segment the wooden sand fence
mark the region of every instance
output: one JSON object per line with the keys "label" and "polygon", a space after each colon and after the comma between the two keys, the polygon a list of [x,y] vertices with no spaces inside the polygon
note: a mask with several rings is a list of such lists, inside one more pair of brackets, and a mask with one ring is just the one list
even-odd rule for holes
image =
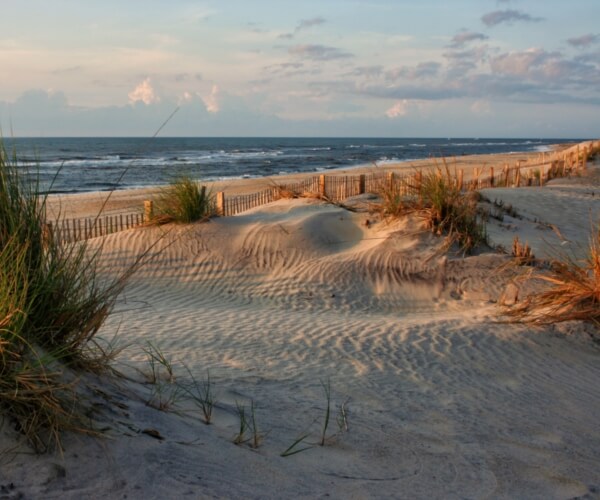
{"label": "wooden sand fence", "polygon": [[[517,161],[514,165],[474,167],[466,178],[464,169],[457,169],[443,160],[434,166],[408,172],[396,172],[380,170],[367,174],[347,175],[316,175],[294,182],[277,184],[255,193],[229,196],[224,192],[218,192],[215,197],[217,216],[234,216],[283,198],[298,197],[311,197],[320,198],[336,203],[341,202],[350,197],[368,193],[378,193],[384,188],[393,189],[401,195],[419,196],[423,175],[434,171],[443,176],[446,166],[461,189],[466,191],[486,188],[544,186],[550,179],[567,176],[575,171],[585,169],[589,157],[600,152],[600,142],[591,142],[584,145],[578,145],[560,152],[542,153],[525,161]],[[70,219],[48,224],[48,229],[54,237],[66,243],[105,235],[139,226],[153,219],[153,201],[145,201],[144,213],[132,213],[85,219]]]}
{"label": "wooden sand fence", "polygon": [[56,221],[50,221],[46,223],[46,228],[51,238],[61,242],[74,242],[104,236],[143,225],[145,221],[143,213],[135,213],[123,214],[79,219],[63,219]]}

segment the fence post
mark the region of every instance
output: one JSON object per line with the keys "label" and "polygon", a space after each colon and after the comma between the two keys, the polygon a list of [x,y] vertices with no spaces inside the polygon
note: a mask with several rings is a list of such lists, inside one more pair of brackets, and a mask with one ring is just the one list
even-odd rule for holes
{"label": "fence post", "polygon": [[225,214],[225,193],[223,192],[217,192],[216,199],[216,205],[217,215],[222,216],[226,215]]}
{"label": "fence post", "polygon": [[458,173],[457,182],[457,187],[459,191],[462,191],[463,187],[464,177],[464,169],[459,169]]}
{"label": "fence post", "polygon": [[151,200],[145,200],[144,203],[144,222],[149,222],[154,218],[153,209],[153,201]]}
{"label": "fence post", "polygon": [[52,222],[47,222],[49,223],[44,223],[43,228],[43,243],[45,247],[49,246],[53,240],[54,238]]}
{"label": "fence post", "polygon": [[361,174],[360,176],[359,174],[359,194],[364,194],[366,191],[366,178],[365,174]]}
{"label": "fence post", "polygon": [[322,175],[319,175],[319,195],[323,197],[327,196],[326,195],[326,178],[324,174],[320,174]]}
{"label": "fence post", "polygon": [[493,187],[494,187],[494,169],[492,165],[490,168],[490,186]]}
{"label": "fence post", "polygon": [[422,171],[420,170],[415,173],[414,177],[415,181],[415,185],[419,199],[419,203],[422,203]]}
{"label": "fence post", "polygon": [[388,172],[387,175],[387,182],[389,190],[391,191],[394,189],[394,185],[395,177],[394,172]]}

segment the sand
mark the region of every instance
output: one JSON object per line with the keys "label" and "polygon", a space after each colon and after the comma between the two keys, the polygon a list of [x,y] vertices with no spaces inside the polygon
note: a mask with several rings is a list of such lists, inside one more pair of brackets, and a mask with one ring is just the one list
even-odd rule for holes
{"label": "sand", "polygon": [[[441,252],[442,240],[429,233],[416,215],[397,222],[381,221],[368,212],[350,212],[314,199],[282,200],[237,216],[183,227],[144,228],[117,233],[90,245],[103,245],[103,274],[117,273],[157,240],[150,259],[131,281],[101,333],[125,346],[117,366],[132,378],[109,381],[88,377],[96,427],[103,429],[104,439],[66,434],[64,455],[33,456],[20,446],[6,421],[0,430],[0,498],[226,498],[600,498],[600,349],[597,332],[588,324],[564,323],[541,328],[500,322],[498,302],[519,270],[505,265],[509,258],[491,248],[469,257]],[[484,196],[512,204],[519,216],[489,221],[491,244],[509,247],[515,234],[531,243],[537,256],[553,252],[552,248],[576,249],[587,243],[590,219],[599,220],[600,165],[591,165],[581,177],[553,180],[548,187],[484,190]],[[143,349],[147,341],[157,345],[172,361],[179,381],[190,380],[186,368],[200,380],[209,371],[218,400],[211,425],[206,425],[188,398],[179,398],[169,411],[158,411],[145,403],[158,398],[151,385],[139,383],[149,369]],[[237,406],[253,403],[262,441],[259,448],[231,443],[239,427]],[[331,387],[331,414],[325,446],[319,446],[327,405],[323,385]],[[310,449],[287,457],[279,456],[302,435]],[[141,431],[155,429],[164,440]]]}

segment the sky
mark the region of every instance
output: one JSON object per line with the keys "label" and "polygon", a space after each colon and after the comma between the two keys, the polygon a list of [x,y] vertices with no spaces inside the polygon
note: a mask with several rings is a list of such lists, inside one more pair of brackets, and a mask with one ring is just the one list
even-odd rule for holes
{"label": "sky", "polygon": [[4,136],[151,136],[158,132],[162,136],[495,137],[600,138],[600,0],[163,0],[1,0],[0,37],[0,133]]}

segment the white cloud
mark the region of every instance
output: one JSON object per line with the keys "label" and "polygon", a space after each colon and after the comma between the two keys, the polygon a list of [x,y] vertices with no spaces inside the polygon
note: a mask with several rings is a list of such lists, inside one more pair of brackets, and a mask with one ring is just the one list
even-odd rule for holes
{"label": "white cloud", "polygon": [[156,94],[150,82],[150,78],[147,78],[139,84],[135,89],[128,94],[130,104],[134,104],[140,101],[147,105],[155,103],[160,102],[160,98]]}
{"label": "white cloud", "polygon": [[384,113],[390,118],[395,118],[399,117],[404,116],[408,113],[408,108],[409,102],[405,98],[403,101],[398,101]]}
{"label": "white cloud", "polygon": [[513,52],[499,55],[491,60],[491,68],[494,73],[519,76],[527,76],[532,68],[542,65],[550,59],[557,57],[557,53],[549,53],[542,49],[538,48],[533,48],[520,52]]}
{"label": "white cloud", "polygon": [[220,109],[219,101],[218,96],[219,98],[219,88],[215,83],[212,87],[211,92],[208,96],[202,98],[205,105],[206,109],[209,113],[218,113]]}

